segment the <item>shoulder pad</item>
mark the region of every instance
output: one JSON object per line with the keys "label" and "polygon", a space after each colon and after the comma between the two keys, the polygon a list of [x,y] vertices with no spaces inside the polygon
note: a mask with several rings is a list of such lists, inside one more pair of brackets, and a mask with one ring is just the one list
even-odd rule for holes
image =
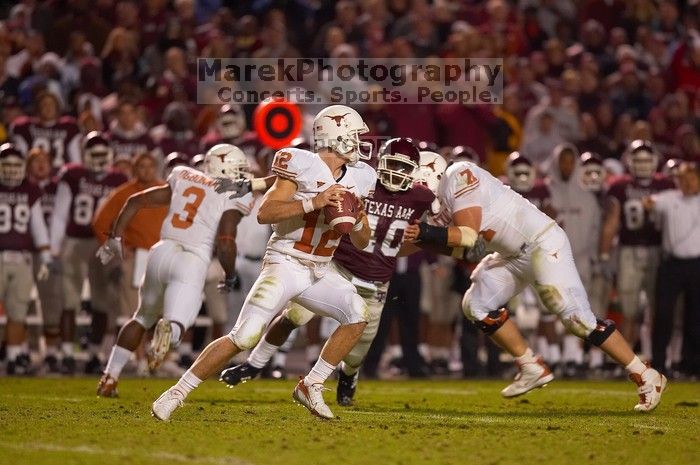
{"label": "shoulder pad", "polygon": [[295,148],[285,148],[278,150],[275,154],[271,171],[281,177],[293,180],[298,177],[316,163],[322,163],[317,154],[306,150]]}

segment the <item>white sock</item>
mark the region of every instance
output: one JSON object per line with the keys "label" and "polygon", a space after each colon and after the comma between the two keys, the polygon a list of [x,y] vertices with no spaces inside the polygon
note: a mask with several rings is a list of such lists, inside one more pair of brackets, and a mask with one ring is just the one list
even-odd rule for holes
{"label": "white sock", "polygon": [[62,342],[61,345],[61,352],[62,352],[64,356],[72,356],[73,354],[73,343],[71,342]]}
{"label": "white sock", "polygon": [[177,351],[179,355],[192,355],[193,350],[192,343],[190,342],[182,342],[178,347]]}
{"label": "white sock", "polygon": [[306,358],[307,362],[312,363],[319,358],[320,354],[320,345],[316,344],[312,344],[307,346],[306,351]]}
{"label": "white sock", "polygon": [[278,347],[268,342],[263,338],[256,346],[252,351],[247,360],[250,365],[256,368],[263,368],[277,351]]}
{"label": "white sock", "polygon": [[536,341],[537,351],[544,359],[547,363],[552,363],[549,348],[549,344],[545,336],[537,336]]}
{"label": "white sock", "polygon": [[178,381],[172,389],[174,389],[180,392],[184,398],[203,381],[200,379],[191,372],[191,370],[187,370]]}
{"label": "white sock", "polygon": [[531,349],[528,347],[523,355],[519,356],[520,357],[515,357],[515,360],[521,364],[527,363],[531,363],[536,361],[536,358],[533,353]]}
{"label": "white sock", "polygon": [[335,369],[335,367],[319,357],[316,363],[311,370],[304,379],[304,383],[308,386],[311,386],[313,384],[322,384],[328,379]]}
{"label": "white sock", "polygon": [[281,367],[285,367],[286,365],[287,357],[287,353],[285,352],[277,351],[273,356],[273,361],[272,365],[274,366]]}
{"label": "white sock", "polygon": [[107,373],[114,379],[118,379],[123,368],[130,359],[133,353],[127,349],[117,345],[114,345],[111,352],[105,371]]}
{"label": "white sock", "polygon": [[173,321],[170,322],[171,330],[171,347],[176,347],[179,345],[182,332],[181,329],[180,325],[176,323]]}
{"label": "white sock", "polygon": [[638,356],[635,356],[631,362],[625,367],[628,372],[631,373],[640,374],[647,369],[647,366],[640,360]]}
{"label": "white sock", "polygon": [[10,361],[15,361],[18,356],[22,353],[22,350],[21,345],[7,345],[7,359]]}
{"label": "white sock", "polygon": [[341,363],[341,368],[342,372],[346,375],[351,376],[358,372],[360,367],[353,367],[349,365],[344,362]]}
{"label": "white sock", "polygon": [[558,343],[554,343],[549,345],[549,351],[548,349],[550,359],[549,360],[550,363],[555,364],[560,362],[562,358],[561,349],[560,345]]}
{"label": "white sock", "polygon": [[583,360],[583,351],[581,345],[581,340],[576,336],[567,334],[563,338],[563,358],[565,362],[573,362],[577,364],[581,364]]}
{"label": "white sock", "polygon": [[418,351],[422,358],[426,361],[430,361],[431,358],[430,347],[428,344],[424,343],[420,343],[418,347]]}
{"label": "white sock", "polygon": [[[397,344],[393,344],[388,347],[388,351],[392,359],[395,358],[399,358],[403,356],[401,346]],[[435,352],[433,351],[433,355],[435,355]],[[435,348],[431,349],[431,350],[435,350]]]}

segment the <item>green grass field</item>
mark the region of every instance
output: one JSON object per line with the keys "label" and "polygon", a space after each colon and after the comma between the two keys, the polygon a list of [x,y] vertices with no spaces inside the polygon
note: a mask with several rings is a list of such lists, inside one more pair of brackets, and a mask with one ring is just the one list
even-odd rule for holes
{"label": "green grass field", "polygon": [[[619,464],[623,463],[664,465],[700,463],[700,383],[672,383],[659,408],[649,415],[631,411],[636,399],[631,382],[575,382],[557,381],[545,388],[509,402],[498,395],[503,382],[487,381],[361,382],[355,408],[333,407],[339,420],[321,421],[290,401],[294,382],[254,381],[230,390],[211,380],[193,393],[169,423],[159,423],[150,416],[150,402],[172,382],[167,380],[125,380],[120,383],[120,399],[101,399],[94,396],[95,379],[5,379],[0,379],[0,465],[87,464],[283,464],[287,465],[422,464]],[[334,399],[334,392],[326,392],[327,400]]]}

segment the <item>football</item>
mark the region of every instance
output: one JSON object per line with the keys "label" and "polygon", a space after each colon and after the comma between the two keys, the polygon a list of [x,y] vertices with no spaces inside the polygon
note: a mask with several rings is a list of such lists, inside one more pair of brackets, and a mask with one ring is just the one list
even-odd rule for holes
{"label": "football", "polygon": [[354,194],[348,191],[344,191],[341,203],[339,206],[329,205],[324,208],[324,212],[327,222],[336,233],[345,234],[350,232],[355,224],[359,212],[358,209],[357,200]]}

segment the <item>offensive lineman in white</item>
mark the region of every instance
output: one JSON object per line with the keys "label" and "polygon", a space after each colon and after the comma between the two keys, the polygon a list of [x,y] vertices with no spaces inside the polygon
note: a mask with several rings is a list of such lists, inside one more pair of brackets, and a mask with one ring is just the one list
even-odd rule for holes
{"label": "offensive lineman in white", "polygon": [[219,286],[222,291],[229,292],[236,284],[235,262],[236,258],[236,229],[241,218],[249,213],[253,203],[252,193],[239,198],[229,200],[229,195],[216,193],[217,177],[241,178],[248,175],[249,171],[245,154],[235,146],[228,144],[217,144],[205,154],[204,173],[186,166],[177,166],[169,175],[167,184],[151,188],[130,196],[115,222],[110,237],[97,253],[103,263],[107,263],[115,256],[122,256],[121,235],[138,209],[169,205],[169,211],[161,230],[161,239],[149,252],[145,278],[140,290],[140,305],[133,317],[121,330],[97,389],[97,395],[104,397],[115,397],[117,393],[117,381],[122,370],[139,344],[146,330],[157,324],[148,353],[149,367],[153,369],[160,365],[171,347],[177,346],[186,330],[193,324],[202,304],[202,293],[215,243],[217,256],[225,272],[225,279]]}
{"label": "offensive lineman in white", "polygon": [[532,285],[547,309],[559,317],[567,330],[600,348],[628,370],[630,379],[638,385],[639,403],[633,408],[637,411],[651,411],[658,405],[667,382],[665,377],[645,364],[636,356],[611,320],[596,320],[576,268],[566,234],[556,223],[529,202],[472,162],[461,162],[450,166],[441,181],[438,192],[443,207],[435,222],[448,227],[431,226],[425,223],[415,224],[406,229],[405,240],[432,247],[472,247],[480,234],[487,242],[487,249],[494,252],[483,259],[471,275],[472,285],[465,294],[462,302],[463,312],[499,345],[513,356],[520,370],[513,383],[501,391],[504,397],[515,397],[550,382],[554,377],[540,357],[535,356],[502,306],[527,285]]}
{"label": "offensive lineman in white", "polygon": [[[316,114],[313,124],[314,143],[317,153],[291,148],[281,150],[276,153],[272,168],[277,177],[273,186],[265,195],[258,214],[258,222],[273,225],[274,232],[268,243],[262,271],[245,302],[236,324],[230,334],[212,342],[174,386],[164,392],[152,405],[153,416],[161,420],[168,420],[174,410],[181,406],[186,396],[205,379],[216,373],[236,354],[257,344],[269,322],[291,300],[318,314],[336,319],[341,324],[328,340],[315,366],[296,386],[292,396],[314,414],[323,418],[334,418],[322,396],[323,384],[360,337],[367,323],[368,311],[365,301],[357,294],[355,286],[329,266],[341,236],[326,224],[323,207],[339,203],[344,189],[361,198],[369,195],[376,182],[376,171],[358,159],[371,157],[371,144],[361,142],[358,136],[369,130],[356,110],[340,105],[332,105]],[[365,215],[362,210],[350,235],[353,245],[361,249],[368,245],[371,232]]]}

